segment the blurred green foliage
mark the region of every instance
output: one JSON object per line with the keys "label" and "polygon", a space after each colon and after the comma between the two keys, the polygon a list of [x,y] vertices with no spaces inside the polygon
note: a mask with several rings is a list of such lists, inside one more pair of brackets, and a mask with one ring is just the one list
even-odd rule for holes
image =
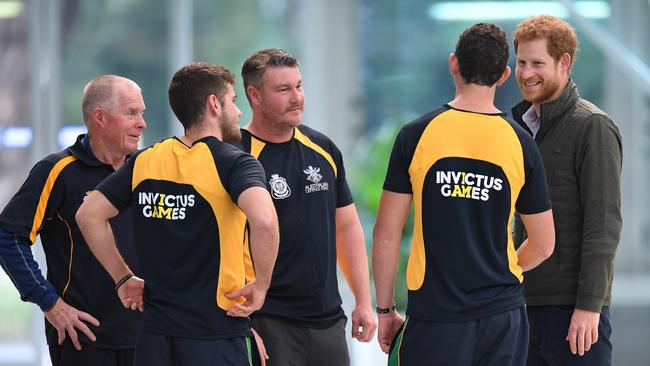
{"label": "blurred green foliage", "polygon": [[[373,133],[367,134],[356,147],[350,158],[349,179],[366,237],[366,242],[370,263],[372,258],[372,232],[388,164],[394,141],[400,129],[406,120],[405,118],[393,123],[387,123]],[[404,227],[400,249],[400,255],[395,285],[395,299],[400,310],[405,309],[407,301],[406,276],[405,271],[411,244],[413,221],[412,211]]]}

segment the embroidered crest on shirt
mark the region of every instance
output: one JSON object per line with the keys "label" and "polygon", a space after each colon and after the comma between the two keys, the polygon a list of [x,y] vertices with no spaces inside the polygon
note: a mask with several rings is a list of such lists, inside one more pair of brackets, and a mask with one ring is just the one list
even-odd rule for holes
{"label": "embroidered crest on shirt", "polygon": [[279,174],[272,174],[269,182],[272,192],[272,197],[276,199],[285,199],[291,195],[291,190],[288,185],[285,178],[279,176]]}
{"label": "embroidered crest on shirt", "polygon": [[302,171],[306,174],[307,174],[307,180],[308,180],[314,183],[319,183],[322,178],[322,174],[319,174],[321,168],[309,166],[307,168]]}
{"label": "embroidered crest on shirt", "polygon": [[319,191],[328,190],[329,187],[327,182],[321,183],[320,182],[323,176],[319,173],[321,168],[317,167],[308,166],[308,167],[302,171],[307,175],[307,180],[313,183],[305,186],[305,192],[310,193]]}

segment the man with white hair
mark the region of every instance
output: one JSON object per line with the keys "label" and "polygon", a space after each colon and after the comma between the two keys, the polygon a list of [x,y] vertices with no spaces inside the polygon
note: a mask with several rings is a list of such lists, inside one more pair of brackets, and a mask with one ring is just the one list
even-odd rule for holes
{"label": "man with white hair", "polygon": [[[72,146],[44,158],[35,165],[24,183],[0,215],[0,263],[20,293],[21,299],[39,305],[46,319],[46,336],[53,365],[90,365],[123,366],[132,365],[139,318],[139,314],[124,308],[114,292],[115,284],[93,256],[80,232],[75,219],[77,209],[96,185],[124,164],[128,155],[136,150],[142,131],[146,126],[143,116],[145,106],[140,87],[128,78],[112,75],[103,75],[89,82],[84,89],[82,106],[84,121],[88,132],[79,136]],[[128,211],[110,222],[122,254],[134,261],[132,225]],[[33,258],[31,247],[40,233],[48,268],[47,281]]]}

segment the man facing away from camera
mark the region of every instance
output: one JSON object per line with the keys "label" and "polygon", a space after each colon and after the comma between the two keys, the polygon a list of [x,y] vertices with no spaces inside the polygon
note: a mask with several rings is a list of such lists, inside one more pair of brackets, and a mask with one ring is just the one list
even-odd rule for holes
{"label": "man facing away from camera", "polygon": [[[278,244],[278,227],[276,214],[264,181],[264,171],[256,159],[225,142],[235,142],[241,138],[238,122],[241,113],[235,104],[234,75],[223,66],[196,62],[183,67],[174,74],[168,92],[171,107],[184,128],[184,136],[168,138],[133,155],[122,168],[101,183],[80,208],[76,216],[83,234],[96,257],[117,283],[119,297],[127,307],[144,309],[141,329],[136,346],[135,366],[158,365],[248,365],[251,360],[252,334],[248,315],[262,306],[270,281]],[[128,207],[132,207],[135,226],[135,244],[146,286],[136,286],[142,281],[135,277],[116,249],[115,242],[105,222]],[[256,279],[246,283],[245,248],[248,236]]]}
{"label": "man facing away from camera", "polygon": [[[522,289],[523,273],[537,266],[552,253],[554,240],[553,220],[542,160],[533,140],[523,129],[493,105],[495,90],[509,77],[507,36],[496,25],[480,23],[465,30],[460,36],[454,53],[449,56],[449,68],[456,87],[455,98],[447,104],[404,126],[398,135],[391,154],[375,225],[373,243],[373,265],[379,317],[378,340],[383,351],[389,353],[388,365],[443,365],[520,366],[525,364],[529,334]],[[393,294],[402,231],[412,202],[414,206],[413,238],[406,275],[408,298],[405,321],[396,311]],[[529,237],[516,252],[510,230],[516,209],[529,232]]]}

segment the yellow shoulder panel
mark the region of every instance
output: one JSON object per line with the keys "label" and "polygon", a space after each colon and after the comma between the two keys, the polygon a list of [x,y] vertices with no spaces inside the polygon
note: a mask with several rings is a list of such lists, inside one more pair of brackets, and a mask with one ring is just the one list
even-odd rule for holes
{"label": "yellow shoulder panel", "polygon": [[47,205],[49,199],[54,185],[61,171],[69,164],[78,159],[73,156],[68,156],[58,161],[51,170],[47,178],[40,196],[30,235],[30,240],[33,245],[35,242],[37,233],[43,222],[44,217]]}
{"label": "yellow shoulder panel", "polygon": [[330,164],[334,172],[336,177],[338,177],[337,167],[331,155],[327,152],[321,147],[312,141],[297,128],[294,128],[294,137],[304,145],[309,147],[317,152],[323,156]]}
{"label": "yellow shoulder panel", "polygon": [[[417,290],[423,285],[426,267],[425,252],[422,225],[422,202],[424,181],[429,170],[438,160],[449,157],[465,158],[486,161],[501,167],[509,181],[511,197],[510,224],[514,213],[514,206],[525,178],[523,150],[518,137],[510,124],[500,116],[476,114],[451,109],[436,116],[425,129],[417,145],[409,170],[413,192],[414,212],[415,213],[413,239],[407,270],[407,285],[410,290]],[[522,281],[522,269],[518,265],[511,235],[508,235],[507,253],[511,272]],[[510,233],[509,226],[503,229]]]}
{"label": "yellow shoulder panel", "polygon": [[[174,139],[168,139],[143,152],[137,157],[133,171],[132,190],[145,180],[151,179],[191,185],[211,206],[219,228],[220,251],[219,276],[216,297],[217,305],[224,310],[230,309],[234,302],[226,298],[224,294],[240,289],[245,283],[244,234],[246,218],[243,212],[232,200],[230,196],[223,186],[217,170],[212,153],[205,143],[194,144],[191,148]],[[240,303],[244,299],[237,299]]]}

